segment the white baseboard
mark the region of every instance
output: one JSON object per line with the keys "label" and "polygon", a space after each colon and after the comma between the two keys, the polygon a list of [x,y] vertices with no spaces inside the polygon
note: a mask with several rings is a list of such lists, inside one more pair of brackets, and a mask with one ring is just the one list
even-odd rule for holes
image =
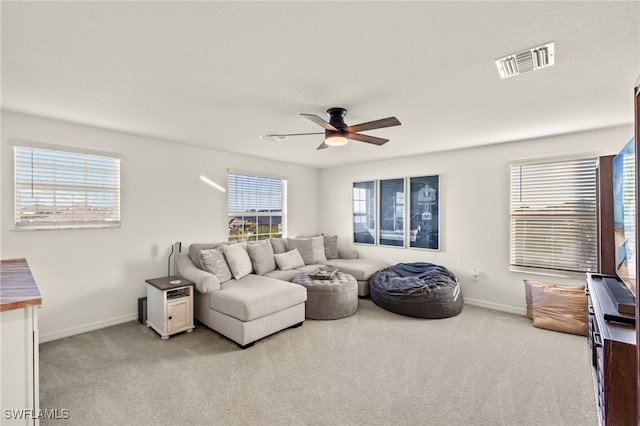
{"label": "white baseboard", "polygon": [[464,299],[464,303],[467,304],[484,308],[505,312],[514,314],[519,315],[526,315],[526,309],[506,305],[498,304],[477,299],[473,299],[465,297]]}
{"label": "white baseboard", "polygon": [[45,335],[41,334],[39,336],[39,343],[43,343],[91,331],[111,326],[138,319],[137,312],[132,314],[129,314],[107,320],[101,321],[70,328]]}

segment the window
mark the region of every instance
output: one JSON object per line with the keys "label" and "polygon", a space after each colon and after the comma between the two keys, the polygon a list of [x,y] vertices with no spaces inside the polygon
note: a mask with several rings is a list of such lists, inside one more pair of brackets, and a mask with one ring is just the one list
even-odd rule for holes
{"label": "window", "polygon": [[120,227],[120,158],[66,150],[66,148],[31,146],[14,146],[15,197],[15,229],[58,229],[81,228]]}
{"label": "window", "polygon": [[595,271],[597,267],[596,183],[596,158],[589,158],[548,162],[532,162],[512,164],[510,168],[510,263],[512,267],[526,267],[580,272]]}
{"label": "window", "polygon": [[353,184],[353,237],[354,243],[371,244],[375,244],[376,215],[375,212],[375,181],[368,181],[366,182],[357,182]]}
{"label": "window", "polygon": [[353,239],[354,243],[399,247],[421,249],[439,250],[439,175],[426,176],[357,182],[353,183]]}
{"label": "window", "polygon": [[233,172],[228,172],[228,241],[261,240],[276,237],[286,237],[286,199],[287,181],[280,178],[258,176]]}

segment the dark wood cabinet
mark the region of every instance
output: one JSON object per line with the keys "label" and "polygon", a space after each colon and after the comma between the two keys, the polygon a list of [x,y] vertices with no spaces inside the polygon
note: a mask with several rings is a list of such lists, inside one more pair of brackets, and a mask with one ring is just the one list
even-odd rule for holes
{"label": "dark wood cabinet", "polygon": [[[640,159],[638,154],[640,151],[640,77],[639,77],[634,88],[634,112],[635,116],[634,121],[635,146],[636,156],[635,162],[636,168],[636,182],[640,182]],[[638,395],[640,395],[640,350],[637,350],[636,367],[636,373],[637,377],[636,384],[638,391]],[[640,200],[638,188],[636,185],[636,212],[640,212]],[[637,346],[640,348],[640,326],[637,326],[636,337]],[[636,265],[640,265],[640,251],[636,245]],[[638,231],[640,228],[638,224],[638,219],[640,215],[636,214],[636,243],[638,240]],[[636,268],[636,283],[640,282],[640,268]],[[636,318],[640,318],[640,304],[636,303]],[[640,411],[637,416],[638,418],[638,425],[640,425]],[[640,403],[638,403],[638,407],[640,408]]]}
{"label": "dark wood cabinet", "polygon": [[636,334],[634,326],[622,324],[605,320],[605,312],[610,312],[614,304],[603,280],[603,275],[588,273],[585,290],[587,294],[588,324],[588,331],[587,338],[592,368],[599,420],[601,425],[623,426],[628,425],[637,425],[637,392],[636,377],[637,373],[636,352]]}
{"label": "dark wood cabinet", "polygon": [[597,244],[598,256],[598,272],[602,274],[615,275],[616,271],[615,258],[614,224],[613,211],[613,193],[612,162],[614,155],[605,156],[599,157],[596,169],[596,193],[598,245]]}

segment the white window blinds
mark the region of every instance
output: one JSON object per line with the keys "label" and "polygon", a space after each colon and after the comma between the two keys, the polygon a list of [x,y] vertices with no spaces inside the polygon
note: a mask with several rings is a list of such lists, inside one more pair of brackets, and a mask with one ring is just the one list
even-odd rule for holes
{"label": "white window blinds", "polygon": [[120,227],[120,159],[105,156],[25,146],[14,146],[15,194],[15,229],[54,229],[100,227]]}
{"label": "white window blinds", "polygon": [[516,267],[526,267],[583,272],[597,270],[596,182],[596,158],[589,158],[546,162],[533,162],[512,164],[510,168],[510,265]]}
{"label": "white window blinds", "polygon": [[287,218],[286,208],[287,192],[287,181],[280,178],[252,175],[236,172],[228,172],[228,241],[261,240],[269,238],[286,236]]}

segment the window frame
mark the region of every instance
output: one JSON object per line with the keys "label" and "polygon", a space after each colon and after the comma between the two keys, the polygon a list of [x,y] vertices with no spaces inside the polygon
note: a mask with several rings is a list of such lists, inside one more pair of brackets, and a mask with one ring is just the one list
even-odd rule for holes
{"label": "window frame", "polygon": [[[227,232],[227,238],[228,242],[257,241],[272,238],[287,238],[287,192],[288,180],[283,177],[229,169],[227,172],[227,215],[228,219]],[[237,199],[238,195],[235,187],[232,187],[232,175],[245,178],[266,179],[270,181],[279,181],[280,189],[280,198],[280,211],[276,213],[270,207],[268,211],[258,211],[263,209],[255,208],[253,212],[244,211],[232,212],[231,207],[232,203],[231,198],[235,196]],[[256,232],[252,234],[256,238],[247,238],[245,232],[240,233],[238,238],[232,238],[231,229],[231,221],[239,216],[244,217],[250,216],[256,218],[256,229],[259,229],[259,218],[270,217],[268,218],[280,217],[280,231],[275,233],[273,232],[264,233]],[[271,190],[267,193],[260,193],[256,184],[256,195],[254,199],[250,201],[258,205],[258,198],[263,197],[271,198]],[[269,229],[274,226],[270,218]],[[243,199],[240,204],[245,204]],[[242,226],[245,226],[243,222]]]}
{"label": "window frame", "polygon": [[[406,234],[407,202],[407,178],[392,178],[379,180],[378,191],[378,206],[379,216],[376,230],[378,245],[386,247],[405,248],[407,239]],[[401,186],[403,192],[394,191]],[[387,189],[391,191],[383,197],[383,191],[387,192]],[[394,215],[390,218],[387,213],[391,211]],[[384,227],[384,234],[383,231],[383,222],[387,222]],[[393,242],[399,238],[399,244]],[[400,217],[396,214],[400,212]],[[390,220],[392,221],[390,225],[388,224]],[[397,231],[400,227],[400,232]]]}
{"label": "window frame", "polygon": [[[352,182],[351,192],[352,202],[352,240],[354,244],[359,244],[384,247],[434,251],[440,251],[440,243],[441,175],[436,173],[431,175],[410,176],[380,179],[372,179]],[[429,234],[427,246],[420,245],[425,243],[424,235],[418,232],[413,233],[406,225],[411,223],[412,205],[412,198],[418,199],[420,195],[411,193],[412,184],[416,186],[435,182],[435,186],[429,185],[433,192],[434,197],[428,209],[431,215],[435,215]],[[372,215],[373,229],[368,226],[356,233],[356,215],[356,203],[364,201],[355,197],[358,186],[362,187],[367,186],[372,198],[366,201],[371,202],[371,208],[367,212],[367,216]],[[389,238],[383,238],[382,224],[383,220],[383,213],[388,212],[391,207],[397,214],[399,206],[402,211],[400,223],[398,220],[399,216],[395,214],[392,226],[402,227],[402,232],[396,232],[385,230],[385,235]],[[402,192],[395,191],[394,198],[386,201],[382,199],[383,188],[386,184],[398,188],[402,187]],[[369,232],[371,242],[362,241],[362,236],[358,242],[355,234],[363,234]],[[393,244],[394,240],[399,240],[401,244]],[[427,209],[423,203],[416,203],[423,206],[423,210]],[[398,194],[403,194],[399,199]]]}
{"label": "window frame", "polygon": [[[18,231],[121,228],[122,198],[121,194],[122,184],[122,169],[121,165],[123,158],[121,154],[63,145],[59,145],[15,139],[10,141],[13,151],[14,198],[13,211],[13,230]],[[34,190],[37,186],[44,193],[49,192],[53,203],[49,209],[62,215],[70,211],[73,216],[73,208],[68,208],[69,204],[74,204],[79,197],[83,197],[87,204],[92,199],[97,203],[103,202],[111,206],[113,217],[106,217],[102,220],[89,220],[93,213],[86,214],[83,220],[68,220],[64,221],[48,220],[37,220],[28,222],[20,219],[26,206],[20,193],[30,189],[33,201],[27,204],[36,205],[40,204],[40,197],[34,197]],[[48,172],[54,180],[60,178],[59,182],[36,182],[33,176],[38,164],[33,161],[33,154],[38,151],[43,155],[51,156],[52,162],[48,164],[43,161],[39,163],[41,171]],[[19,158],[31,149],[31,178],[26,180],[20,178],[18,169],[26,163]],[[84,179],[64,178],[64,171],[73,173],[74,169],[84,174]],[[91,165],[104,181],[97,184],[88,182],[92,173]],[[98,165],[106,165],[111,161],[111,167],[94,167]],[[112,203],[103,200],[112,197]],[[106,182],[112,179],[112,186]],[[55,164],[55,160],[61,160],[59,164]],[[85,166],[78,166],[81,162]]]}
{"label": "window frame", "polygon": [[[407,178],[407,223],[409,226],[409,241],[408,239],[409,248],[423,250],[436,251],[440,251],[440,212],[441,206],[440,183],[440,174],[433,175],[413,176]],[[415,236],[412,227],[413,220],[412,216],[421,205],[424,213],[429,212],[429,226],[431,229],[426,233],[430,235],[427,239],[429,246],[425,246],[419,245],[421,242],[422,233],[416,230]],[[430,197],[422,203],[412,203],[412,199],[420,198],[419,192],[425,187],[421,187],[417,192],[419,194],[414,194],[412,188],[414,184],[418,185],[422,183],[429,187],[433,192],[433,199]],[[429,185],[435,181],[435,188]],[[432,237],[435,233],[435,238]],[[433,217],[435,214],[435,221]]]}
{"label": "window frame", "polygon": [[[378,181],[373,180],[352,182],[351,190],[352,200],[352,239],[354,244],[360,244],[369,246],[373,246],[377,245],[378,209]],[[355,206],[356,202],[361,203],[366,203],[365,208],[365,221],[356,220],[357,215],[362,216]],[[368,198],[356,198],[356,189],[367,191],[366,194],[371,196]],[[356,223],[363,223],[364,226],[356,232]],[[373,229],[369,227],[368,222],[373,224]],[[356,238],[356,234],[363,234],[363,236]],[[365,241],[369,239],[371,241]]]}
{"label": "window frame", "polygon": [[[597,271],[597,191],[596,172],[598,156],[589,152],[581,155],[511,161],[508,166],[509,192],[509,267],[511,271],[561,277],[583,276],[585,272]],[[541,172],[530,172],[528,196],[539,195],[534,201],[523,201],[522,167],[538,168]],[[542,247],[540,238],[543,234],[553,245],[535,249],[537,244]],[[540,189],[534,194],[535,188],[555,188],[542,199]],[[530,235],[528,244],[526,236],[518,238],[526,232],[525,228],[528,217]],[[534,248],[528,252],[524,248],[527,244]],[[514,180],[514,174],[519,170],[519,177]],[[536,211],[523,211],[536,206]],[[579,253],[570,255],[565,249]],[[586,233],[580,228],[589,225]],[[562,191],[569,195],[559,198]],[[570,167],[579,170],[571,174]],[[544,228],[535,225],[546,223]],[[552,175],[557,179],[554,186]],[[564,240],[559,239],[559,235],[564,235]],[[561,180],[559,173],[565,173]],[[561,234],[560,231],[569,231],[565,234]],[[544,263],[540,259],[546,257]],[[514,185],[520,186],[514,190]],[[572,181],[567,180],[570,175]]]}

